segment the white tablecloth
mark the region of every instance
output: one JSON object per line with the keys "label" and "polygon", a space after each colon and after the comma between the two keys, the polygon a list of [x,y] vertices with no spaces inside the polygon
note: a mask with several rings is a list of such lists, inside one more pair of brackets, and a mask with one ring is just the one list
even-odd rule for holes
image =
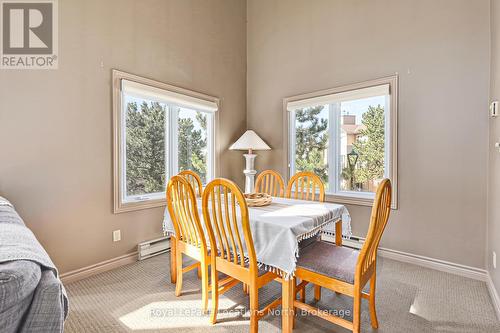
{"label": "white tablecloth", "polygon": [[[277,272],[286,278],[293,274],[295,270],[297,257],[299,256],[299,242],[323,232],[333,232],[336,221],[342,219],[343,227],[343,237],[351,237],[350,217],[346,207],[338,204],[279,198],[274,197],[271,205],[263,207],[249,207],[250,225],[259,266],[267,270]],[[166,208],[163,224],[163,228],[166,235],[174,235],[174,229],[167,209]],[[198,207],[200,218],[203,218],[201,207],[201,199],[198,199]]]}

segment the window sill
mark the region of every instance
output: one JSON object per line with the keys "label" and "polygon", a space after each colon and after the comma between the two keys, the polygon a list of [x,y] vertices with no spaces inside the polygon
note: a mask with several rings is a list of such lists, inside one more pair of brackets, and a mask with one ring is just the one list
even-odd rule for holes
{"label": "window sill", "polygon": [[[358,195],[342,194],[331,194],[325,193],[325,201],[335,203],[346,204],[350,205],[365,206],[372,207],[374,202],[375,194]],[[390,207],[394,210],[397,210],[397,206],[394,199]]]}
{"label": "window sill", "polygon": [[166,202],[164,198],[159,198],[157,199],[148,199],[140,201],[135,201],[119,202],[114,208],[114,214],[146,209],[165,206]]}
{"label": "window sill", "polygon": [[345,204],[357,205],[366,206],[371,206],[373,205],[374,197],[372,196],[357,196],[342,194],[328,194],[328,192],[325,196],[326,201],[329,202]]}

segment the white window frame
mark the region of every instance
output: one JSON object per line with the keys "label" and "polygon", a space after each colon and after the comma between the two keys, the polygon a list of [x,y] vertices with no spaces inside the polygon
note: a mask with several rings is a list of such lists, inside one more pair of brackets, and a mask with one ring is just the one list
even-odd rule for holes
{"label": "white window frame", "polygon": [[[124,108],[122,86],[124,82],[150,89],[173,97],[171,101],[166,102],[167,106],[167,111],[165,128],[166,134],[165,141],[167,152],[165,170],[167,179],[178,173],[177,129],[177,122],[180,106],[207,114],[207,179],[213,179],[219,175],[219,166],[217,162],[220,150],[217,137],[220,102],[218,98],[135,75],[113,69],[112,74],[113,102],[113,130],[114,134],[113,147],[114,201],[114,213],[118,213],[163,206],[166,206],[165,191],[141,195],[126,196],[126,142],[125,137],[126,127],[124,113]],[[210,112],[197,108],[197,104],[215,105]]]}
{"label": "white window frame", "polygon": [[[296,130],[295,125],[295,116],[294,111],[290,111],[289,103],[296,104],[304,100],[315,98],[321,99],[324,96],[342,93],[348,94],[352,91],[367,88],[385,85],[389,85],[389,94],[386,98],[386,106],[389,105],[389,112],[386,112],[385,150],[387,153],[385,163],[385,177],[391,179],[393,190],[392,209],[398,209],[398,155],[397,140],[398,136],[397,132],[398,110],[398,75],[391,76],[309,93],[294,96],[283,99],[283,113],[285,128],[283,139],[285,144],[286,156],[284,160],[283,170],[287,170],[286,175],[288,179],[295,173],[295,166],[294,159]],[[370,192],[340,191],[338,187],[339,163],[338,152],[340,148],[340,140],[336,139],[336,142],[329,142],[329,149],[333,150],[328,156],[329,190],[326,194],[326,200],[330,202],[368,206],[372,206],[375,194]],[[340,112],[335,113],[333,109],[337,104],[324,103],[329,105],[329,138],[340,138],[338,122],[340,116]]]}

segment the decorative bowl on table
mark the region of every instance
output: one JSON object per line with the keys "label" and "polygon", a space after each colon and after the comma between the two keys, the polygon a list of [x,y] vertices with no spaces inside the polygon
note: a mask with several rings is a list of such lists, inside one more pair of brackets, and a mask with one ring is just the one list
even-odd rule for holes
{"label": "decorative bowl on table", "polygon": [[264,193],[247,193],[249,194],[244,194],[247,204],[250,207],[258,207],[270,205],[272,201],[272,197],[268,194]]}

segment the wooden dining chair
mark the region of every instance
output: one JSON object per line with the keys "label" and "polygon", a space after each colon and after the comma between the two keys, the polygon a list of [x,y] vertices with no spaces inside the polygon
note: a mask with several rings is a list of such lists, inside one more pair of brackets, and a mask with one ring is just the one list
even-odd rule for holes
{"label": "wooden dining chair", "polygon": [[305,172],[299,172],[292,176],[289,181],[287,187],[285,197],[290,198],[303,200],[320,201],[324,201],[325,197],[325,188],[323,183],[320,178],[315,173],[309,172],[303,171]]}
{"label": "wooden dining chair", "polygon": [[[205,235],[199,217],[196,196],[193,188],[185,177],[178,175],[172,177],[167,186],[166,194],[168,209],[175,231],[175,237],[173,242],[171,242],[171,250],[175,268],[173,272],[176,276],[175,282],[176,284],[175,295],[180,297],[182,289],[182,282],[183,274],[196,268],[201,271],[202,289],[202,306],[203,312],[207,312],[209,287],[208,274],[208,266],[210,262]],[[183,254],[197,261],[195,264],[183,267]]]}
{"label": "wooden dining chair", "polygon": [[178,175],[182,176],[188,180],[188,181],[195,191],[195,194],[200,197],[202,196],[202,182],[200,176],[195,172],[191,170],[184,170],[180,172],[179,171]]}
{"label": "wooden dining chair", "polygon": [[[287,198],[299,199],[302,200],[319,201],[323,202],[325,198],[325,187],[319,176],[311,172],[304,171],[297,173],[291,177],[288,183],[285,196]],[[321,295],[321,288],[318,284],[314,286],[315,299],[320,299]],[[305,288],[299,288],[300,300],[305,301]],[[339,229],[336,223],[336,237],[340,237],[342,236],[337,234]],[[309,243],[314,240],[312,239],[306,242]]]}
{"label": "wooden dining chair", "polygon": [[[259,310],[258,293],[259,288],[279,277],[274,273],[259,270],[250,226],[248,208],[243,194],[237,185],[232,181],[218,178],[207,184],[202,197],[203,215],[210,242],[211,254],[211,289],[212,295],[210,323],[215,324],[217,319],[218,303],[218,296],[241,282],[247,285],[250,297],[250,332],[254,333],[258,332],[258,320],[274,308],[282,304],[280,298],[266,306],[263,310]],[[223,273],[229,277],[227,282],[219,281],[218,272]]]}
{"label": "wooden dining chair", "polygon": [[[328,314],[313,307],[300,300],[294,300],[294,307],[319,316],[324,319],[350,330],[355,333],[360,333],[361,300],[364,298],[369,300],[369,305],[371,324],[374,329],[378,328],[378,323],[375,306],[376,271],[377,255],[378,246],[389,217],[390,212],[392,187],[390,180],[384,179],[378,187],[372,210],[368,233],[364,244],[360,251],[320,241],[314,243],[301,250],[297,263],[296,277],[303,281],[295,288],[304,288],[306,284],[310,282],[314,284],[354,298],[353,307],[353,322]],[[363,292],[363,288],[370,281],[370,289],[368,293]]]}
{"label": "wooden dining chair", "polygon": [[259,193],[266,193],[272,196],[277,197],[283,197],[284,193],[285,186],[284,185],[284,181],[281,175],[277,172],[273,170],[266,170],[261,172],[256,179],[255,188],[254,192]]}

